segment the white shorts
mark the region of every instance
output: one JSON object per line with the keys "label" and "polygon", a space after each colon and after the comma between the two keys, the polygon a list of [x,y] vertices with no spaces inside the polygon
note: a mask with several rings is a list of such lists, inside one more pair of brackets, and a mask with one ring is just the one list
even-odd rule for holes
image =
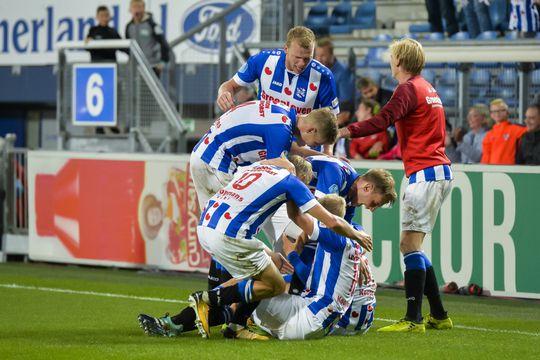
{"label": "white shorts", "polygon": [[203,161],[196,155],[192,152],[190,159],[190,169],[191,175],[197,195],[201,212],[210,198],[229,183],[233,176],[227,173],[225,173],[211,167]]}
{"label": "white shorts", "polygon": [[271,262],[270,256],[264,251],[265,247],[263,243],[259,240],[254,238],[250,240],[232,238],[222,234],[214,229],[202,226],[198,226],[197,231],[199,242],[203,248],[229,272],[235,279],[243,279],[252,277],[262,272]]}
{"label": "white shorts", "polygon": [[443,202],[452,189],[451,180],[442,180],[438,181],[433,181],[413,183],[408,185],[403,196],[402,211],[402,231],[414,231],[426,233],[431,233],[439,211]]}
{"label": "white shorts", "polygon": [[322,338],[325,334],[322,324],[313,314],[308,307],[312,300],[295,295],[287,294],[282,294],[273,298],[261,300],[254,313],[254,321],[273,336],[281,340],[296,340]]}
{"label": "white shorts", "polygon": [[281,236],[285,230],[292,222],[288,216],[286,205],[286,202],[280,207],[278,209],[274,215],[270,217],[265,221],[261,227],[261,229],[264,233],[272,247],[275,251],[279,250],[280,246],[276,247],[276,243],[281,244]]}
{"label": "white shorts", "polygon": [[349,308],[332,330],[330,335],[335,335],[348,336],[365,334],[371,327],[374,318],[376,303],[375,296],[355,296]]}

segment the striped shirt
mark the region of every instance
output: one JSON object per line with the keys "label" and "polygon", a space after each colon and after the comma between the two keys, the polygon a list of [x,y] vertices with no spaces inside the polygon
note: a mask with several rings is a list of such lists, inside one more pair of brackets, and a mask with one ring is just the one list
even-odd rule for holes
{"label": "striped shirt", "polygon": [[251,239],[257,232],[266,219],[272,216],[282,204],[291,199],[299,207],[302,212],[306,212],[318,203],[307,187],[296,176],[292,175],[285,169],[256,163],[237,172],[229,184],[214,195],[208,202],[202,212],[199,225],[215,229],[228,237],[240,239]]}
{"label": "striped shirt", "polygon": [[296,126],[296,112],[281,104],[276,104],[265,101],[252,101],[234,107],[220,117],[197,144],[192,151],[211,167],[225,173],[233,174],[239,166],[247,166],[261,160],[279,157],[283,154],[287,155],[290,150],[294,130]]}
{"label": "striped shirt", "polygon": [[538,32],[540,29],[540,20],[538,11],[534,4],[533,0],[511,0],[511,12],[509,25],[509,29],[518,31],[523,32]]}

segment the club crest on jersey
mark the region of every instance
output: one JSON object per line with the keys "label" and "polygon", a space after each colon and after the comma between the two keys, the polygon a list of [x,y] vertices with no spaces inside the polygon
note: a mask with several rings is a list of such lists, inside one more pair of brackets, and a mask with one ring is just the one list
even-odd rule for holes
{"label": "club crest on jersey", "polygon": [[306,89],[304,88],[299,88],[299,86],[296,90],[296,94],[295,97],[298,98],[304,99],[306,95]]}
{"label": "club crest on jersey", "polygon": [[339,190],[338,185],[336,184],[332,184],[329,188],[329,193],[332,194],[338,194]]}

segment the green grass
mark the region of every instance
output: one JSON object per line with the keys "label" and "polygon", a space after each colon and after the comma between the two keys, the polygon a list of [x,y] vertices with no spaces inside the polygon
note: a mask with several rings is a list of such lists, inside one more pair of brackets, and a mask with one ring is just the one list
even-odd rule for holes
{"label": "green grass", "polygon": [[[0,286],[0,359],[145,359],[213,359],[217,360],[250,359],[427,359],[540,359],[540,303],[536,301],[512,300],[458,296],[445,296],[445,303],[457,327],[450,331],[428,331],[424,334],[398,334],[378,333],[373,330],[389,323],[383,320],[375,320],[373,329],[364,336],[350,337],[332,337],[321,340],[252,342],[224,340],[217,329],[213,329],[213,337],[207,341],[192,332],[177,338],[159,338],[146,336],[138,326],[136,315],[142,312],[162,316],[165,312],[176,313],[186,305],[165,302],[62,293]],[[144,273],[134,271],[40,264],[0,263],[0,284],[13,284],[28,286],[66,289],[183,300],[193,291],[207,286],[203,276],[197,275],[179,275]],[[377,292],[377,319],[399,319],[403,314],[405,301],[402,291],[382,289]]]}

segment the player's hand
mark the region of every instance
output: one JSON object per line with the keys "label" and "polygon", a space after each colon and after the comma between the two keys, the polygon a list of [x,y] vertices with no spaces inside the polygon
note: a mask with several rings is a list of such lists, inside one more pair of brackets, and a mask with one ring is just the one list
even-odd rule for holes
{"label": "player's hand", "polygon": [[338,130],[338,135],[336,141],[341,138],[350,138],[351,136],[350,132],[347,127],[343,127]]}
{"label": "player's hand", "polygon": [[291,274],[294,270],[294,268],[283,255],[279,253],[272,252],[271,251],[270,256],[273,262],[281,273],[284,274]]}
{"label": "player's hand", "polygon": [[282,250],[286,257],[287,256],[292,252],[297,250],[297,242],[293,240],[286,235],[282,233]]}
{"label": "player's hand", "polygon": [[225,90],[220,93],[217,100],[218,108],[219,106],[220,110],[224,112],[235,106],[233,95],[230,91]]}
{"label": "player's hand", "polygon": [[366,250],[371,252],[373,248],[373,244],[372,239],[370,235],[363,231],[356,231],[356,235],[357,235],[355,240]]}
{"label": "player's hand", "polygon": [[369,270],[367,265],[361,257],[359,264],[360,276],[359,283],[367,284],[368,280],[370,276]]}

